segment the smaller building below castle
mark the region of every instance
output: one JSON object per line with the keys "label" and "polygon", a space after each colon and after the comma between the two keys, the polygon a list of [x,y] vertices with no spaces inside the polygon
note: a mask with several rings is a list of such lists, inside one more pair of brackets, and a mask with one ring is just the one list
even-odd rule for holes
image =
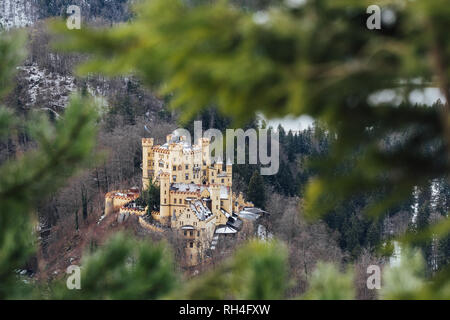
{"label": "smaller building below castle", "polygon": [[152,138],[142,138],[143,156],[142,171],[143,169],[142,188],[144,193],[152,183],[160,187],[160,210],[149,212],[148,207],[139,206],[136,202],[140,194],[136,187],[129,190],[111,192],[106,195],[105,206],[105,214],[110,214],[118,211],[121,216],[138,215],[141,226],[154,231],[161,231],[170,229],[184,239],[186,266],[194,266],[206,260],[217,247],[221,237],[233,237],[241,230],[244,223],[252,223],[262,217],[266,212],[253,206],[252,202],[246,202],[242,194],[236,195],[232,190],[232,165],[229,161],[225,164],[220,160],[213,162],[210,156],[210,139],[202,138],[194,145],[190,145],[184,136],[169,134],[164,145],[155,145]]}

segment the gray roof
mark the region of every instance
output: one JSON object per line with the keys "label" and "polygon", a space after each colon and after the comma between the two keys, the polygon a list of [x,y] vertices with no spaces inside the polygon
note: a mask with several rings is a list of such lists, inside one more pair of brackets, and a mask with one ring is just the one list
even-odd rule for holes
{"label": "gray roof", "polygon": [[239,219],[235,217],[231,216],[230,216],[226,224],[231,227],[235,229],[239,230],[241,229],[243,224],[242,220]]}
{"label": "gray roof", "polygon": [[261,217],[264,213],[268,213],[260,208],[246,207],[241,211],[239,212],[238,216],[241,218],[254,221]]}
{"label": "gray roof", "polygon": [[237,230],[229,226],[225,225],[220,225],[222,226],[218,226],[215,231],[215,234],[232,234],[237,233]]}
{"label": "gray roof", "polygon": [[190,204],[189,208],[195,213],[199,220],[203,221],[204,220],[208,218],[212,215],[212,213],[202,200],[193,200],[195,201],[190,200]]}

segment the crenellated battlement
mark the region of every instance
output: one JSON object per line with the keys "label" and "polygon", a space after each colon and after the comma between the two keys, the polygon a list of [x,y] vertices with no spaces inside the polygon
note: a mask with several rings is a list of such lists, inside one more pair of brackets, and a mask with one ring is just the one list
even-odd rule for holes
{"label": "crenellated battlement", "polygon": [[242,223],[238,217],[237,212],[243,208],[252,207],[251,203],[245,201],[242,195],[237,196],[232,190],[232,164],[227,159],[226,164],[220,159],[212,163],[209,151],[210,142],[209,138],[200,138],[197,144],[191,145],[184,136],[172,134],[166,136],[166,142],[161,145],[154,145],[154,138],[142,138],[142,173],[143,191],[147,190],[152,183],[158,185],[160,190],[160,210],[148,214],[147,207],[136,205],[135,201],[140,195],[138,188],[110,192],[105,195],[105,215],[117,211],[125,216],[131,214],[139,217],[139,224],[146,229],[159,232],[171,229],[184,235],[188,243],[185,248],[186,258],[186,265],[196,265],[204,258],[205,251],[197,248],[209,248],[216,229],[225,228],[238,232]]}

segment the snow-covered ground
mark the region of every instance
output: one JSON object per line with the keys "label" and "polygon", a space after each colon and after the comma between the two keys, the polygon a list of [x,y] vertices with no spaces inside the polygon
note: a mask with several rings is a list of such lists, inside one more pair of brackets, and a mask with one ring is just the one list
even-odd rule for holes
{"label": "snow-covered ground", "polygon": [[[19,75],[23,82],[24,88],[24,94],[21,98],[27,108],[39,108],[53,111],[57,117],[62,110],[67,106],[70,95],[78,90],[75,78],[69,75],[62,75],[56,72],[51,72],[46,69],[41,67],[34,63],[34,64],[22,66],[18,67]],[[86,89],[94,99],[101,110],[101,111],[109,106],[107,100],[102,94],[100,88],[95,88],[88,84]]]}
{"label": "snow-covered ground", "polygon": [[63,76],[57,73],[49,72],[48,70],[41,68],[36,64],[33,64],[29,66],[22,66],[18,68],[23,75],[25,82],[27,94],[25,101],[25,106],[33,106],[41,100],[46,102],[45,108],[50,108],[55,111],[63,109],[67,105],[68,99],[71,93],[76,90],[76,86],[74,82],[74,77],[70,76]]}
{"label": "snow-covered ground", "polygon": [[389,265],[393,267],[399,266],[401,262],[401,248],[400,244],[396,241],[393,241],[394,248],[392,256],[389,259]]}
{"label": "snow-covered ground", "polygon": [[37,11],[33,0],[0,0],[0,26],[5,29],[9,29],[19,27],[24,27],[31,26],[37,18]]}

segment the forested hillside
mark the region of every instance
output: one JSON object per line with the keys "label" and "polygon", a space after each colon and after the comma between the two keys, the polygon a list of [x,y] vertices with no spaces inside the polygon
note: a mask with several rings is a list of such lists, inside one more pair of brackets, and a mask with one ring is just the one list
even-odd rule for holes
{"label": "forested hillside", "polygon": [[[174,98],[172,94],[160,94],[145,84],[146,80],[134,74],[109,77],[97,73],[81,76],[75,73],[76,67],[90,58],[88,54],[74,52],[63,53],[51,47],[56,35],[48,29],[47,18],[66,15],[65,10],[69,4],[80,5],[83,13],[83,21],[87,26],[107,28],[135,21],[127,0],[51,0],[14,1],[4,0],[0,5],[0,23],[5,29],[25,28],[27,42],[27,54],[18,67],[9,92],[1,101],[21,120],[34,119],[36,114],[48,116],[50,123],[55,124],[64,119],[71,95],[76,92],[97,102],[99,116],[96,121],[97,133],[95,137],[92,165],[71,178],[59,189],[38,201],[36,227],[39,237],[38,250],[22,269],[32,281],[59,279],[68,265],[81,261],[83,252],[95,252],[111,234],[124,229],[131,230],[136,237],[156,242],[163,237],[141,230],[133,219],[123,226],[109,218],[99,227],[104,210],[104,196],[107,192],[141,185],[141,137],[154,137],[157,143],[162,142],[167,134],[181,125],[181,110],[168,107]],[[366,288],[366,266],[372,264],[388,266],[396,237],[406,233],[419,234],[437,222],[448,218],[450,207],[450,184],[446,177],[436,177],[415,188],[400,203],[390,207],[377,217],[367,215],[364,210],[392,194],[392,185],[385,188],[367,189],[341,202],[318,219],[311,222],[303,206],[309,182],[316,178],[321,168],[317,163],[325,163],[334,149],[340,146],[337,133],[318,120],[310,128],[293,132],[282,127],[269,129],[278,131],[280,139],[280,171],[274,176],[259,176],[259,165],[233,165],[233,191],[242,191],[248,199],[270,213],[266,228],[286,245],[289,277],[295,285],[288,288],[286,297],[297,297],[307,292],[319,261],[331,262],[343,269],[351,265],[355,267],[356,298],[377,299],[377,293]],[[435,238],[413,245],[419,248],[425,258],[427,276],[431,277],[450,265],[450,235],[441,239]],[[18,126],[7,138],[0,141],[0,165],[37,147],[37,142],[27,127]],[[217,103],[210,103],[207,107],[197,112],[184,127],[192,129],[193,120],[203,120],[203,130],[214,127],[222,131],[235,126],[235,117],[225,114]],[[354,148],[346,149],[346,162],[338,168],[330,166],[327,172],[331,177],[358,167],[358,159],[364,158],[364,147]],[[407,131],[384,136],[376,142],[393,151],[415,133]],[[234,4],[244,12],[258,12],[273,4],[278,5],[278,1],[234,0]],[[197,273],[207,272],[231,255],[233,251],[252,236],[246,235],[209,264],[198,268]],[[245,128],[266,128],[267,124],[252,113],[244,123]],[[266,47],[263,51],[282,65],[291,63],[292,57],[278,55]],[[172,235],[167,235],[176,261],[178,240]],[[190,8],[216,1],[185,1]],[[440,110],[442,103],[437,101],[433,106],[415,106],[420,109]],[[431,153],[437,148],[433,141],[424,147]],[[382,177],[382,181],[389,185],[388,178]],[[286,43],[280,40],[280,46]]]}

